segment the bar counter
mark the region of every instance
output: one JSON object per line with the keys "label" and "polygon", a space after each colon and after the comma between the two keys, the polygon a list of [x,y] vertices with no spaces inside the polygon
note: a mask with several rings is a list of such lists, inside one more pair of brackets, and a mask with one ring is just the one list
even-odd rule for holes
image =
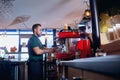
{"label": "bar counter", "polygon": [[116,78],[116,79],[117,80],[117,79],[120,80],[120,55],[108,55],[110,56],[98,57],[93,57],[89,58],[77,59],[66,61],[60,61],[60,64],[64,66],[71,67],[77,69],[88,71],[98,73],[109,76]]}
{"label": "bar counter", "polygon": [[[14,58],[8,59],[10,58],[3,59],[5,60],[0,60],[0,78],[2,78],[4,80],[9,80],[7,79],[12,80],[26,80],[26,73],[25,75],[26,71],[25,67],[26,69],[27,58],[23,58],[22,59],[21,54],[7,54],[10,56],[14,56]],[[7,73],[8,75],[9,73],[9,78],[6,77],[8,77]],[[17,59],[16,57],[17,55]]]}

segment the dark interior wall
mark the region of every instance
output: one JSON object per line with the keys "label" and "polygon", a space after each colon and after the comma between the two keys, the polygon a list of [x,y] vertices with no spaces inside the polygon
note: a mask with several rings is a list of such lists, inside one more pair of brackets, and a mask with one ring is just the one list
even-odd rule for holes
{"label": "dark interior wall", "polygon": [[109,14],[109,16],[113,16],[117,14],[120,14],[120,0],[97,0],[98,14],[103,13],[104,12]]}

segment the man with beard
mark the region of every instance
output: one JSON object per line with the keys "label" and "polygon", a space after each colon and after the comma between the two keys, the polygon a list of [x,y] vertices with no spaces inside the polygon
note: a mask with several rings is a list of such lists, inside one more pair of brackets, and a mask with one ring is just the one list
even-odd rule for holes
{"label": "man with beard", "polygon": [[28,80],[43,80],[43,54],[48,53],[52,53],[53,51],[53,49],[47,48],[43,48],[42,44],[39,38],[41,36],[42,32],[42,28],[41,24],[34,24],[32,27],[33,34],[28,41],[28,51],[29,55],[28,64]]}

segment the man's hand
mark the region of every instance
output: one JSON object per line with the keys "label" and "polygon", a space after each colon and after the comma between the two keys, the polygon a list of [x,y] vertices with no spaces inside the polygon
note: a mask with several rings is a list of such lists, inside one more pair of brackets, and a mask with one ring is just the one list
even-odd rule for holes
{"label": "man's hand", "polygon": [[49,52],[51,53],[54,53],[55,51],[55,49],[53,48],[49,48]]}

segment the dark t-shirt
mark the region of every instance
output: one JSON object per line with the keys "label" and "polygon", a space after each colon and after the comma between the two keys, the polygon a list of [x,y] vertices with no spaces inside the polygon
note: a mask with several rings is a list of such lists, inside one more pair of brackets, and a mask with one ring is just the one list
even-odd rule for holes
{"label": "dark t-shirt", "polygon": [[38,55],[34,52],[33,48],[35,47],[39,47],[40,49],[44,48],[42,46],[42,44],[38,37],[34,35],[32,35],[28,41],[28,50],[29,56],[29,60],[37,60],[35,61],[39,60],[43,60],[43,55],[41,54],[42,55]]}

